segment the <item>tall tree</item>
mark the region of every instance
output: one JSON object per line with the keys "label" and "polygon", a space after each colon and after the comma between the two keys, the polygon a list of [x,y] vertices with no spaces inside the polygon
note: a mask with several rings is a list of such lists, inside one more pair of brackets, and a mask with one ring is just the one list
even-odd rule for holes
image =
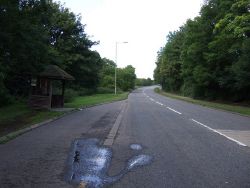
{"label": "tall tree", "polygon": [[27,96],[29,89],[29,82],[30,76],[39,73],[47,64],[55,64],[72,74],[77,80],[73,83],[79,87],[96,88],[99,81],[99,72],[101,68],[101,59],[98,53],[89,49],[97,43],[89,39],[84,29],[85,26],[81,23],[81,17],[71,12],[63,6],[51,0],[0,0],[0,79],[1,95],[10,94],[17,96]]}
{"label": "tall tree", "polygon": [[185,95],[202,98],[208,98],[213,99],[217,98],[236,101],[245,100],[249,100],[249,77],[250,79],[249,70],[249,54],[250,16],[249,11],[250,7],[249,0],[240,0],[236,1],[228,0],[207,0],[201,9],[200,15],[193,20],[189,20],[181,27],[179,31],[169,34],[168,40],[164,48],[159,52],[155,72],[155,80],[161,83],[164,89],[170,91],[179,91]]}
{"label": "tall tree", "polygon": [[115,87],[115,77],[114,79],[115,74],[115,70],[116,64],[112,61],[106,58],[103,58],[102,61],[103,61],[101,73],[100,71],[100,79],[101,77],[100,86],[102,87],[112,89]]}

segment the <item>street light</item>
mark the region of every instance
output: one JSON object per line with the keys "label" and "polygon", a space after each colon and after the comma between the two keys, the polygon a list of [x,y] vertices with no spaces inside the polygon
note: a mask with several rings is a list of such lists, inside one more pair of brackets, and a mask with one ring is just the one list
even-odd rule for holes
{"label": "street light", "polygon": [[115,53],[115,62],[116,66],[115,67],[115,96],[117,93],[117,68],[116,67],[118,66],[117,62],[117,58],[118,44],[125,44],[129,42],[116,42]]}

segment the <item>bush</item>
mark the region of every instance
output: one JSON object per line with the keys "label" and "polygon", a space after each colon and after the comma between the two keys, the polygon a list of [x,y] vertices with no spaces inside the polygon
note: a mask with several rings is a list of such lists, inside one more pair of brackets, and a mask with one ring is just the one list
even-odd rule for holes
{"label": "bush", "polygon": [[82,96],[92,95],[96,93],[96,89],[84,88],[80,88],[77,90],[79,95]]}
{"label": "bush", "polygon": [[75,97],[79,96],[78,92],[72,89],[66,89],[65,92],[64,98],[64,102],[68,103],[66,102],[72,102]]}
{"label": "bush", "polygon": [[0,107],[4,106],[5,105],[11,104],[13,102],[13,98],[11,96],[8,92],[4,85],[1,83],[0,84]]}
{"label": "bush", "polygon": [[119,88],[117,88],[117,94],[122,94],[124,91]]}
{"label": "bush", "polygon": [[97,93],[100,94],[109,94],[114,93],[114,89],[104,87],[100,87],[97,89]]}

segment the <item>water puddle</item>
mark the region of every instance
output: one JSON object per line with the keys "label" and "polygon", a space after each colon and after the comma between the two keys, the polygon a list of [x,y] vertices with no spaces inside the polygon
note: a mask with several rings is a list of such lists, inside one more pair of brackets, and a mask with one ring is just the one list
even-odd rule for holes
{"label": "water puddle", "polygon": [[132,150],[142,150],[142,146],[138,144],[131,144],[130,147]]}
{"label": "water puddle", "polygon": [[[69,156],[68,166],[68,170],[66,176],[67,181],[73,184],[79,184],[83,182],[87,187],[94,188],[100,188],[105,185],[113,183],[117,181],[123,177],[123,176],[134,168],[150,164],[152,161],[152,157],[148,155],[141,154],[135,156],[128,160],[126,166],[122,169],[121,169],[120,173],[114,176],[109,176],[108,171],[111,163],[112,153],[112,149],[99,145],[99,139],[77,139],[73,144],[72,149]],[[141,150],[142,148],[139,144],[133,144],[138,146],[135,147],[137,151],[139,147]]]}

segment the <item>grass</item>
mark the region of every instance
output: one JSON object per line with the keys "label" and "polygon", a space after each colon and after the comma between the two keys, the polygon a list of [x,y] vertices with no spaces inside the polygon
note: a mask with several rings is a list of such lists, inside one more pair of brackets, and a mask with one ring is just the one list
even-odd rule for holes
{"label": "grass", "polygon": [[0,125],[9,122],[13,122],[16,120],[22,118],[20,117],[25,117],[26,120],[28,124],[34,124],[40,122],[49,118],[52,118],[56,116],[62,114],[59,112],[49,111],[43,110],[45,111],[35,111],[31,109],[24,103],[18,102],[18,103],[10,105],[6,107],[0,108],[0,112],[1,116],[0,117]]}
{"label": "grass", "polygon": [[195,104],[197,104],[208,107],[212,108],[219,109],[227,111],[234,112],[238,113],[242,115],[246,115],[250,116],[250,107],[241,106],[234,104],[228,104],[215,102],[200,100],[195,99],[178,95],[177,94],[169,93],[163,91],[156,87],[155,92],[168,97],[181,100]]}
{"label": "grass", "polygon": [[125,93],[117,94],[118,95],[112,94],[97,94],[89,96],[80,96],[75,98],[72,102],[68,103],[65,104],[65,107],[76,108],[85,107],[94,105],[98,104],[111,102],[116,101],[123,100],[127,98],[128,94],[126,91]]}
{"label": "grass", "polygon": [[5,143],[10,140],[26,132],[31,125],[39,123],[49,119],[52,118],[62,115],[62,112],[46,111],[45,110],[41,111],[36,111],[31,109],[24,103],[18,102],[18,103],[10,105],[6,107],[0,108],[0,115],[1,113],[0,120],[0,144]]}
{"label": "grass", "polygon": [[16,117],[21,116],[25,114],[30,112],[29,107],[28,109],[26,104],[25,106],[25,103],[18,102],[18,103],[10,105],[9,106],[0,108],[0,112],[1,116],[0,117],[0,122],[6,121],[10,119],[14,119]]}
{"label": "grass", "polygon": [[[15,102],[17,103],[4,107],[0,108],[0,144],[5,143],[14,138],[28,131],[31,125],[37,124],[49,119],[60,116],[64,114],[64,112],[51,111],[45,110],[33,110],[28,107],[24,102]],[[75,108],[84,107],[105,103],[122,100],[126,99],[128,97],[128,93],[122,93],[117,95],[113,94],[99,94],[88,96],[82,96],[76,97],[73,101],[69,103],[65,103],[65,107]]]}

